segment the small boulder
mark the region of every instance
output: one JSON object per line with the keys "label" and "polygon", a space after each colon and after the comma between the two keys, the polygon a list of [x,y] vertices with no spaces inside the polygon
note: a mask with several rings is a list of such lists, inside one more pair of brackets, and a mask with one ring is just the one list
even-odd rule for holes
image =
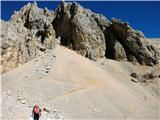
{"label": "small boulder", "polygon": [[21,100],[21,103],[24,104],[27,102],[25,100]]}
{"label": "small boulder", "polygon": [[137,73],[131,73],[130,77],[131,76],[135,78],[139,77],[138,76]]}
{"label": "small boulder", "polygon": [[13,95],[12,94],[12,93],[9,89],[7,92],[8,97],[9,96]]}
{"label": "small boulder", "polygon": [[23,99],[20,95],[18,98],[19,102],[20,101]]}

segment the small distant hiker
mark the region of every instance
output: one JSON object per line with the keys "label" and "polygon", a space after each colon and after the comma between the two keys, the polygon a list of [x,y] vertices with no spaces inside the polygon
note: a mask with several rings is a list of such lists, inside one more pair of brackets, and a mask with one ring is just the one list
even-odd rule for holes
{"label": "small distant hiker", "polygon": [[39,120],[39,118],[41,115],[41,110],[38,105],[39,104],[36,104],[33,109],[32,114],[32,115],[34,119],[32,120]]}

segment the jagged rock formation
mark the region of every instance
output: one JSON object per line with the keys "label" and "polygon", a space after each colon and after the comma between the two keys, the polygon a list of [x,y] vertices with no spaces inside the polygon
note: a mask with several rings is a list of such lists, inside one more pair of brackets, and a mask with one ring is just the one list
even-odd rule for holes
{"label": "jagged rock formation", "polygon": [[[133,62],[138,62],[143,65],[153,65],[158,63],[159,52],[158,51],[156,48],[150,45],[145,45],[144,40],[144,36],[141,32],[133,30],[128,24],[116,19],[112,19],[112,23],[108,29],[106,29],[106,44],[107,48],[106,53],[106,57],[118,60],[122,59],[126,60]],[[108,51],[110,52],[107,52]]]}
{"label": "jagged rock formation", "polygon": [[61,2],[55,12],[51,11],[46,8],[45,9],[41,9],[37,7],[36,3],[29,3],[25,6],[19,11],[14,13],[11,18],[9,22],[5,22],[1,21],[2,26],[3,30],[1,35],[2,39],[1,50],[2,57],[1,59],[3,67],[2,72],[9,71],[9,70],[27,62],[38,56],[46,50],[49,49],[53,49],[56,41],[56,37],[60,39],[61,44],[92,60],[96,61],[103,57],[121,61],[130,61],[134,63],[139,63],[143,65],[153,65],[157,64],[160,58],[160,54],[158,49],[153,46],[149,44],[145,44],[145,41],[143,33],[132,29],[128,24],[116,19],[112,19],[110,22],[104,15],[96,14],[74,2],[70,3]]}
{"label": "jagged rock formation", "polygon": [[2,39],[1,48],[1,59],[2,67],[1,72],[3,73],[19,66],[20,65],[25,63],[35,58],[41,54],[47,49],[53,49],[55,45],[55,32],[52,26],[51,21],[52,21],[54,17],[54,13],[53,12],[48,10],[49,9],[42,9],[38,8],[36,4],[34,4],[28,3],[27,5],[22,8],[19,12],[15,12],[12,16],[11,20],[8,22],[1,21],[1,24],[3,29],[1,35]]}
{"label": "jagged rock formation", "polygon": [[106,46],[105,45],[105,37],[103,33],[104,30],[106,26],[109,26],[109,22],[104,16],[92,13],[90,10],[86,9],[85,9],[76,3],[66,3],[62,2],[58,7],[55,13],[55,19],[53,23],[56,32],[56,36],[61,36],[61,40],[62,44],[71,48],[78,52],[80,54],[92,60],[96,60],[99,58],[104,57],[105,53]]}
{"label": "jagged rock formation", "polygon": [[158,63],[159,55],[160,57],[158,50],[152,46],[146,46],[143,42],[142,40],[144,37],[143,33],[132,29],[128,24],[116,19],[112,19],[112,21],[107,20],[104,16],[96,14],[87,9],[85,9],[76,3],[67,3],[61,2],[61,4],[60,4],[55,12],[55,19],[53,23],[56,33],[56,37],[61,36],[61,41],[62,45],[68,46],[82,55],[93,60],[97,60],[102,57],[106,56],[108,58],[118,60],[125,60],[130,61],[134,63],[139,63],[143,65],[154,65]]}
{"label": "jagged rock formation", "polygon": [[24,26],[29,29],[44,29],[46,27],[50,27],[52,26],[51,23],[53,21],[54,17],[54,13],[53,11],[49,11],[47,8],[43,9],[39,8],[38,7],[36,3],[28,3],[27,5],[23,7],[20,11],[16,12],[14,12],[14,14],[12,16],[10,21],[15,24],[23,25]]}

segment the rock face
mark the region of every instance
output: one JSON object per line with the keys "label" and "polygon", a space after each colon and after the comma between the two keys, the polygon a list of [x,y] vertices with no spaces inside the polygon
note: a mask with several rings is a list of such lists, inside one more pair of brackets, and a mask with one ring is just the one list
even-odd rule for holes
{"label": "rock face", "polygon": [[104,30],[106,26],[109,26],[109,22],[104,16],[92,13],[90,10],[85,9],[76,3],[66,3],[62,2],[58,7],[55,13],[55,18],[54,22],[53,22],[56,33],[56,37],[61,36],[61,41],[62,45],[68,46],[70,48],[76,51],[80,54],[92,60],[97,60],[97,59],[105,56],[105,48],[106,50],[105,41],[105,37],[103,33]]}
{"label": "rock face", "polygon": [[55,12],[48,10],[47,8],[43,9],[38,8],[36,3],[29,3],[25,6],[19,11],[14,13],[11,18],[8,22],[1,21],[2,26],[3,30],[1,36],[2,40],[1,45],[1,55],[2,73],[10,70],[35,58],[44,52],[48,49],[53,49],[55,46],[55,42],[59,42],[63,45],[92,60],[96,61],[101,58],[104,57],[111,59],[122,61],[130,61],[134,63],[139,63],[143,65],[153,65],[158,64],[158,60],[160,60],[160,54],[159,50],[154,46],[150,44],[146,44],[146,41],[142,32],[134,30],[126,23],[116,19],[112,19],[110,22],[104,15],[96,14],[74,2],[70,3],[61,2]]}
{"label": "rock face", "polygon": [[153,65],[158,63],[159,55],[159,54],[158,50],[154,47],[150,45],[145,45],[144,38],[143,40],[144,36],[143,33],[133,30],[128,24],[116,19],[112,19],[112,23],[108,29],[106,29],[106,49],[107,47],[106,53],[106,57],[118,60],[122,59],[123,60],[127,59],[129,61],[133,62],[137,62],[143,65]]}
{"label": "rock face", "polygon": [[2,69],[1,73],[3,73],[19,66],[35,58],[41,54],[46,50],[49,49],[53,49],[55,45],[55,32],[53,28],[51,23],[54,17],[54,13],[46,9],[42,9],[38,8],[36,4],[34,4],[28,3],[27,5],[22,8],[19,12],[15,12],[12,16],[11,20],[8,22],[1,21],[1,24],[3,29],[1,35],[2,39],[1,46],[1,57]]}
{"label": "rock face", "polygon": [[61,4],[60,4],[55,12],[55,18],[53,23],[56,33],[56,37],[60,36],[62,45],[64,45],[76,51],[80,54],[92,60],[97,60],[102,57],[106,56],[108,58],[117,60],[122,61],[130,61],[134,63],[139,63],[143,65],[153,65],[158,63],[159,56],[160,56],[158,51],[155,47],[147,46],[143,43],[144,41],[142,40],[144,37],[143,33],[139,31],[134,30],[126,23],[116,19],[112,19],[111,22],[106,18],[102,15],[96,14],[87,9],[85,9],[76,3],[67,3],[61,2]]}

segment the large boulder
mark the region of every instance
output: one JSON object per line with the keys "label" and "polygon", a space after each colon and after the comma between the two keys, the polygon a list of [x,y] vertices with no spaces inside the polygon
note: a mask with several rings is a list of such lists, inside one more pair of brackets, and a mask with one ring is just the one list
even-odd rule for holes
{"label": "large boulder", "polygon": [[96,60],[100,58],[105,56],[105,48],[106,50],[105,41],[105,37],[103,33],[103,30],[104,32],[106,26],[109,26],[109,22],[104,16],[93,13],[89,10],[85,9],[78,4],[76,3],[69,3],[61,2],[61,4],[60,4],[55,12],[55,19],[53,23],[56,33],[57,38],[59,36],[60,36],[62,45],[68,46],[69,48],[73,49],[78,53],[92,60]]}

